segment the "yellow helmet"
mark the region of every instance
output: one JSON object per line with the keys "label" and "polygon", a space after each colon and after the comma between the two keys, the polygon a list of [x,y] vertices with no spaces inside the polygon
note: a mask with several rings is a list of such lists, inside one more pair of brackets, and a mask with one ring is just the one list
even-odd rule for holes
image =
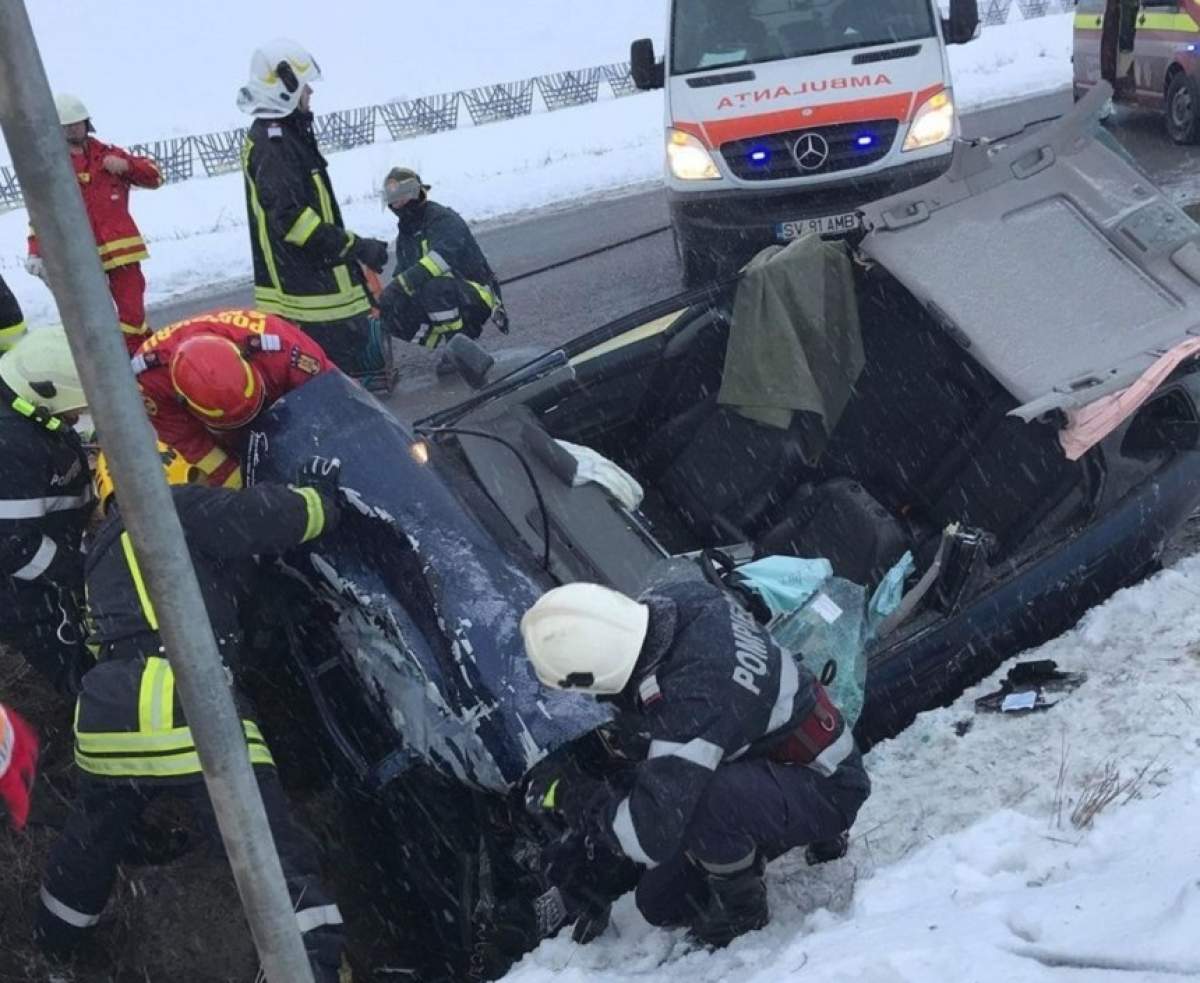
{"label": "yellow helmet", "polygon": [[[189,463],[174,449],[159,441],[156,446],[161,460],[168,485],[184,485],[200,480],[201,472]],[[93,479],[99,507],[102,513],[106,511],[111,497],[115,491],[115,486],[105,453],[101,451],[96,458]]]}

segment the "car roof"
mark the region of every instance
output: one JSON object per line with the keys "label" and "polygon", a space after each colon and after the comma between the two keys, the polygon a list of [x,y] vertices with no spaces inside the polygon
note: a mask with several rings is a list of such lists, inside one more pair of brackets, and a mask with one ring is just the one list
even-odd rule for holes
{"label": "car roof", "polygon": [[1166,350],[1200,332],[1200,228],[1130,161],[1099,138],[1098,113],[1110,90],[1101,84],[1061,119],[998,144],[958,144],[950,170],[935,182],[864,206],[864,254],[886,268],[916,296],[953,337],[1019,401],[1014,414],[1030,420],[1052,410],[1078,407],[1129,385]]}

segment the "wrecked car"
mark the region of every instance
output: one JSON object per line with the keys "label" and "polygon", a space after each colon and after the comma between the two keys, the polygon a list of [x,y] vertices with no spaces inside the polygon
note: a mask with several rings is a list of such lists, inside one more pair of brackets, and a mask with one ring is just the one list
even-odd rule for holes
{"label": "wrecked car", "polygon": [[[396,795],[397,839],[426,837],[404,871],[420,881],[440,937],[483,977],[537,939],[512,905],[539,890],[529,847],[539,836],[509,794],[538,760],[565,748],[603,755],[608,710],[584,697],[542,690],[526,665],[518,617],[541,592],[560,582],[592,579],[634,594],[666,578],[702,576],[713,550],[732,562],[770,555],[826,558],[837,576],[870,588],[907,552],[915,558],[902,609],[870,647],[865,703],[855,731],[864,747],[899,733],[920,711],[946,703],[1013,653],[1059,634],[1098,601],[1155,570],[1165,543],[1200,503],[1200,342],[1200,229],[1128,162],[1092,137],[1097,99],[1089,97],[1070,116],[999,144],[961,144],[945,177],[863,208],[864,233],[855,243],[807,239],[758,257],[741,277],[656,304],[568,343],[410,429],[337,374],[321,377],[277,403],[255,440],[247,470],[254,480],[286,480],[311,453],[337,454],[356,503],[340,532],[288,561],[286,623],[291,652],[338,756],[372,795]],[[580,446],[634,480],[640,494],[578,478]]]}

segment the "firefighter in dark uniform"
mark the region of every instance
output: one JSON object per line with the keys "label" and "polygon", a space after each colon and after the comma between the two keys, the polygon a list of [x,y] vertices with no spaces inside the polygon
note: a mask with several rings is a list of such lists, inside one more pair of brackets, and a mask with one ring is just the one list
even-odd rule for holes
{"label": "firefighter in dark uniform", "polygon": [[80,628],[79,594],[83,584],[82,535],[94,505],[87,456],[71,423],[87,403],[62,328],[43,328],[28,334],[0,358],[0,447],[5,461],[0,471],[0,642],[19,653],[63,694],[76,693],[80,674],[89,663]]}
{"label": "firefighter in dark uniform", "polygon": [[417,173],[407,168],[394,168],[384,181],[383,198],[386,205],[397,217],[399,233],[396,242],[395,275],[380,297],[380,312],[385,328],[398,337],[433,349],[460,331],[477,340],[489,318],[503,334],[508,332],[508,320],[497,279],[466,222],[453,209],[428,199],[429,185],[424,184]]}
{"label": "firefighter in dark uniform", "polygon": [[[203,811],[210,808],[194,743],[175,692],[173,672],[162,647],[157,618],[133,546],[112,493],[112,483],[102,456],[97,466],[97,492],[107,517],[89,544],[86,565],[88,612],[98,663],[84,677],[75,715],[75,761],[81,773],[78,805],[50,853],[40,893],[36,935],[47,953],[68,954],[100,920],[122,857],[150,801],[161,795],[185,796]],[[319,536],[337,523],[337,462],[315,457],[304,466],[295,486],[263,484],[242,491],[187,483],[189,466],[160,444],[174,500],[215,635],[233,680],[243,639],[238,617],[256,582],[255,555],[280,553]],[[271,755],[245,698],[231,681],[263,801],[316,980],[331,983],[338,979],[343,937],[341,913],[321,885],[315,851],[308,837],[293,823]]]}
{"label": "firefighter in dark uniform", "polygon": [[20,305],[5,281],[0,276],[0,354],[10,349],[25,333],[26,329],[23,315]]}
{"label": "firefighter in dark uniform", "polygon": [[242,150],[255,285],[254,293],[256,309],[282,316],[303,328],[345,373],[358,376],[380,367],[370,361],[371,329],[369,313],[374,305],[360,264],[381,273],[387,262],[387,244],[381,240],[359,237],[345,229],[324,158],[318,147],[309,110],[310,84],[322,77],[314,57],[294,42],[275,41],[253,53],[250,81],[239,92],[238,105],[254,118]]}
{"label": "firefighter in dark uniform", "polygon": [[814,676],[781,651],[762,627],[728,594],[700,581],[657,588],[638,601],[596,584],[571,584],[548,591],[523,617],[520,630],[538,678],[548,686],[602,695],[616,702],[619,730],[649,736],[648,748],[619,790],[569,767],[548,763],[536,769],[527,787],[526,803],[535,813],[561,816],[572,833],[564,842],[579,858],[573,864],[554,857],[550,869],[566,897],[597,878],[586,868],[613,867],[627,859],[649,868],[637,884],[636,905],[652,925],[688,925],[699,942],[720,947],[746,931],[764,927],[769,917],[763,873],[765,863],[800,845],[810,845],[811,862],[842,856],[847,832],[871,787],[852,734]]}

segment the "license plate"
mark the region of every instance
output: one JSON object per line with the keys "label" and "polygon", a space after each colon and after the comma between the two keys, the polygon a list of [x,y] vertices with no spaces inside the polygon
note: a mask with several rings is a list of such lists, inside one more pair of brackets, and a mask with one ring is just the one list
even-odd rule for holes
{"label": "license plate", "polygon": [[817,233],[823,235],[833,235],[842,234],[858,229],[860,222],[857,211],[844,214],[796,220],[778,223],[776,227],[777,238],[782,241],[789,241],[809,233]]}

